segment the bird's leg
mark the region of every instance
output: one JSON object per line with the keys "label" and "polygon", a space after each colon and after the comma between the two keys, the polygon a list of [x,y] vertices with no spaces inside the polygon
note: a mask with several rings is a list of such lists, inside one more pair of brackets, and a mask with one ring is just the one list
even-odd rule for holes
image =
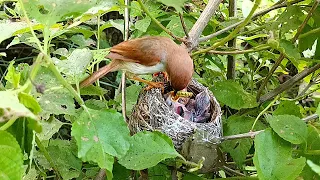
{"label": "bird's leg", "polygon": [[163,82],[154,82],[145,80],[135,75],[130,76],[132,77],[129,76],[128,78],[130,78],[130,79],[138,81],[149,85],[144,89],[148,90],[151,90],[153,88],[161,88],[162,92],[164,92],[164,86]]}
{"label": "bird's leg", "polygon": [[161,74],[163,75],[164,79],[168,81],[169,80],[169,76],[168,76],[167,72],[163,71],[164,72],[158,72],[153,74],[153,76],[157,77],[158,76]]}

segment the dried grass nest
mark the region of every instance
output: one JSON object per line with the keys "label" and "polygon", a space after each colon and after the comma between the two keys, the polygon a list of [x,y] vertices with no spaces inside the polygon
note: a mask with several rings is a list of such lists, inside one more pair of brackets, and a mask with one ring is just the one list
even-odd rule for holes
{"label": "dried grass nest", "polygon": [[[198,123],[187,120],[175,113],[166,103],[160,89],[152,89],[148,91],[143,90],[141,91],[137,102],[133,109],[132,113],[128,120],[129,128],[132,134],[145,130],[150,131],[155,131],[155,130],[163,132],[171,138],[176,149],[188,160],[196,162],[204,156],[206,159],[204,165],[203,172],[212,172],[213,167],[217,166],[219,153],[218,147],[219,139],[222,135],[221,107],[210,90],[208,90],[210,98],[210,110],[211,118],[208,123]],[[207,89],[207,88],[194,79],[192,79],[187,88],[188,92],[192,92],[194,97],[199,93]],[[158,78],[154,81],[163,81],[163,77]]]}

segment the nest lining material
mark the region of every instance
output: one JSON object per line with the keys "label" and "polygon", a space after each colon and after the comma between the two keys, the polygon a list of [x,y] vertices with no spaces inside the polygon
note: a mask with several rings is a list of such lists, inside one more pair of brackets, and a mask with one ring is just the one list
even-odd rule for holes
{"label": "nest lining material", "polygon": [[[191,137],[196,140],[200,143],[208,143],[215,144],[222,135],[221,109],[219,104],[216,99],[213,95],[211,91],[208,90],[210,98],[210,111],[211,117],[209,123],[198,123],[187,120],[175,113],[166,103],[160,89],[152,89],[148,91],[144,90],[140,92],[139,98],[136,105],[134,107],[131,115],[128,120],[128,123],[131,133],[135,134],[136,133],[145,130],[149,131],[153,131],[157,130],[162,132],[169,136],[172,139],[176,149],[181,150],[184,142]],[[187,88],[188,92],[193,92],[194,96],[207,89],[201,84],[193,79],[189,84]]]}

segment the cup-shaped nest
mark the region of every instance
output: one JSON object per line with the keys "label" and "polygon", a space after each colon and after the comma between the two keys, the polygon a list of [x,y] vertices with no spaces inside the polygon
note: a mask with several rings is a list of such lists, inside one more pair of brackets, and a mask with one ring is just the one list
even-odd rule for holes
{"label": "cup-shaped nest", "polygon": [[171,138],[176,149],[188,160],[195,162],[199,161],[203,157],[206,159],[203,165],[202,172],[212,172],[220,161],[219,155],[220,153],[218,146],[219,140],[222,135],[221,108],[211,91],[194,79],[192,79],[187,88],[187,91],[193,93],[193,98],[198,94],[204,91],[207,91],[210,97],[210,105],[209,112],[211,117],[206,123],[199,123],[191,121],[182,117],[175,112],[168,106],[160,89],[142,90],[140,93],[137,103],[134,107],[131,115],[128,120],[129,128],[132,134],[142,131],[155,131],[155,130],[163,132]]}

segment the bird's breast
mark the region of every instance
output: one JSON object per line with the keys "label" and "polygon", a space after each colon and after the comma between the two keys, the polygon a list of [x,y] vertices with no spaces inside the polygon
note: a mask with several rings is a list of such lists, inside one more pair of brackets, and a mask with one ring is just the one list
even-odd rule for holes
{"label": "bird's breast", "polygon": [[150,74],[158,72],[165,71],[165,65],[164,63],[160,61],[159,63],[153,66],[146,66],[138,63],[130,62],[123,62],[120,69],[123,70],[128,71],[134,74]]}

